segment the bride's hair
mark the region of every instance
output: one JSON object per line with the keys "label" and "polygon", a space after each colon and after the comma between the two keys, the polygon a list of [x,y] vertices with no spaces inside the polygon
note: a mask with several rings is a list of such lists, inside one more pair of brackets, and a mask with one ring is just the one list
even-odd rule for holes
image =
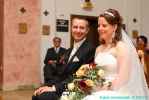
{"label": "bride's hair", "polygon": [[[117,10],[113,9],[106,9],[108,10],[104,11],[104,13],[100,14],[99,17],[104,17],[109,24],[112,25],[117,25],[117,30],[116,28],[115,34],[112,40],[112,43],[116,45],[116,43],[122,39],[122,32],[121,34],[122,26],[122,18]],[[104,43],[105,43],[104,40],[101,40],[101,44]]]}

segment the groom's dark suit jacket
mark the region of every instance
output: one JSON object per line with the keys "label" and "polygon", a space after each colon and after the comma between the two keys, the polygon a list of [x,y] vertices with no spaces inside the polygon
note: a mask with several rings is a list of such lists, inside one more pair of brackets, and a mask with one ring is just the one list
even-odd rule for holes
{"label": "groom's dark suit jacket", "polygon": [[60,91],[64,88],[64,84],[68,84],[67,83],[72,81],[73,78],[72,77],[73,73],[75,73],[81,65],[90,63],[94,61],[95,49],[95,47],[90,43],[86,40],[85,42],[84,40],[84,42],[77,51],[71,58],[68,62],[68,60],[70,56],[70,54],[73,48],[68,49],[67,53],[65,54],[65,58],[64,60],[65,64],[61,67],[63,67],[62,71],[63,69],[63,73],[60,76],[58,80],[61,81],[55,84],[56,85],[56,89],[59,91]]}
{"label": "groom's dark suit jacket", "polygon": [[[76,52],[72,58],[68,61],[70,54],[73,48],[68,49],[68,50],[65,54],[64,60],[64,64],[62,66],[58,66],[61,67],[61,73],[59,75],[55,75],[55,80],[48,81],[50,82],[45,85],[47,85],[51,86],[53,83],[56,87],[56,92],[48,92],[47,95],[41,94],[41,96],[37,99],[31,99],[34,100],[58,100],[53,96],[57,96],[60,97],[65,88],[66,84],[72,81],[73,79],[73,73],[75,73],[79,67],[83,64],[85,64],[93,62],[95,53],[95,48],[91,43],[86,40],[85,40]],[[46,99],[41,99],[43,98],[48,98]],[[45,96],[49,96],[50,97],[45,97]]]}

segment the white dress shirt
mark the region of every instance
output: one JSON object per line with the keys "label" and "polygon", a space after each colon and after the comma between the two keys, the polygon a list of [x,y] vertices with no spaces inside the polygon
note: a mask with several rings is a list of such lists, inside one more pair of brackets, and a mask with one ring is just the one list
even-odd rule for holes
{"label": "white dress shirt", "polygon": [[58,53],[60,48],[59,46],[58,48],[54,48],[56,53]]}

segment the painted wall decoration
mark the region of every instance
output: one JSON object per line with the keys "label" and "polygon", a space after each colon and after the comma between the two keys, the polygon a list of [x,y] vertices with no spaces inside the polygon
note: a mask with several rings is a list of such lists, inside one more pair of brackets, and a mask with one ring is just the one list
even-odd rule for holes
{"label": "painted wall decoration", "polygon": [[82,8],[86,10],[90,10],[94,7],[91,1],[89,0],[84,0],[84,1],[81,5]]}
{"label": "painted wall decoration", "polygon": [[132,30],[132,38],[136,39],[139,35],[139,34],[138,30]]}
{"label": "painted wall decoration", "polygon": [[23,6],[21,9],[20,7],[20,11],[22,14],[26,12],[26,10]]}
{"label": "painted wall decoration", "polygon": [[19,23],[19,33],[23,34],[28,32],[26,31],[28,30],[27,27],[27,23]]}
{"label": "painted wall decoration", "polygon": [[46,10],[42,13],[46,16],[49,14],[49,11]]}
{"label": "painted wall decoration", "polygon": [[43,25],[42,28],[42,34],[45,35],[49,35],[50,33],[50,26],[48,25]]}

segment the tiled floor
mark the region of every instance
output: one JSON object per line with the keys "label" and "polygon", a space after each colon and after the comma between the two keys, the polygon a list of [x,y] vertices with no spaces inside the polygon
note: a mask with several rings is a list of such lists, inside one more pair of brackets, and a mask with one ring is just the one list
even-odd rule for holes
{"label": "tiled floor", "polygon": [[32,95],[34,90],[19,90],[15,91],[11,91],[7,92],[9,91],[4,92],[0,91],[0,100],[31,100]]}

